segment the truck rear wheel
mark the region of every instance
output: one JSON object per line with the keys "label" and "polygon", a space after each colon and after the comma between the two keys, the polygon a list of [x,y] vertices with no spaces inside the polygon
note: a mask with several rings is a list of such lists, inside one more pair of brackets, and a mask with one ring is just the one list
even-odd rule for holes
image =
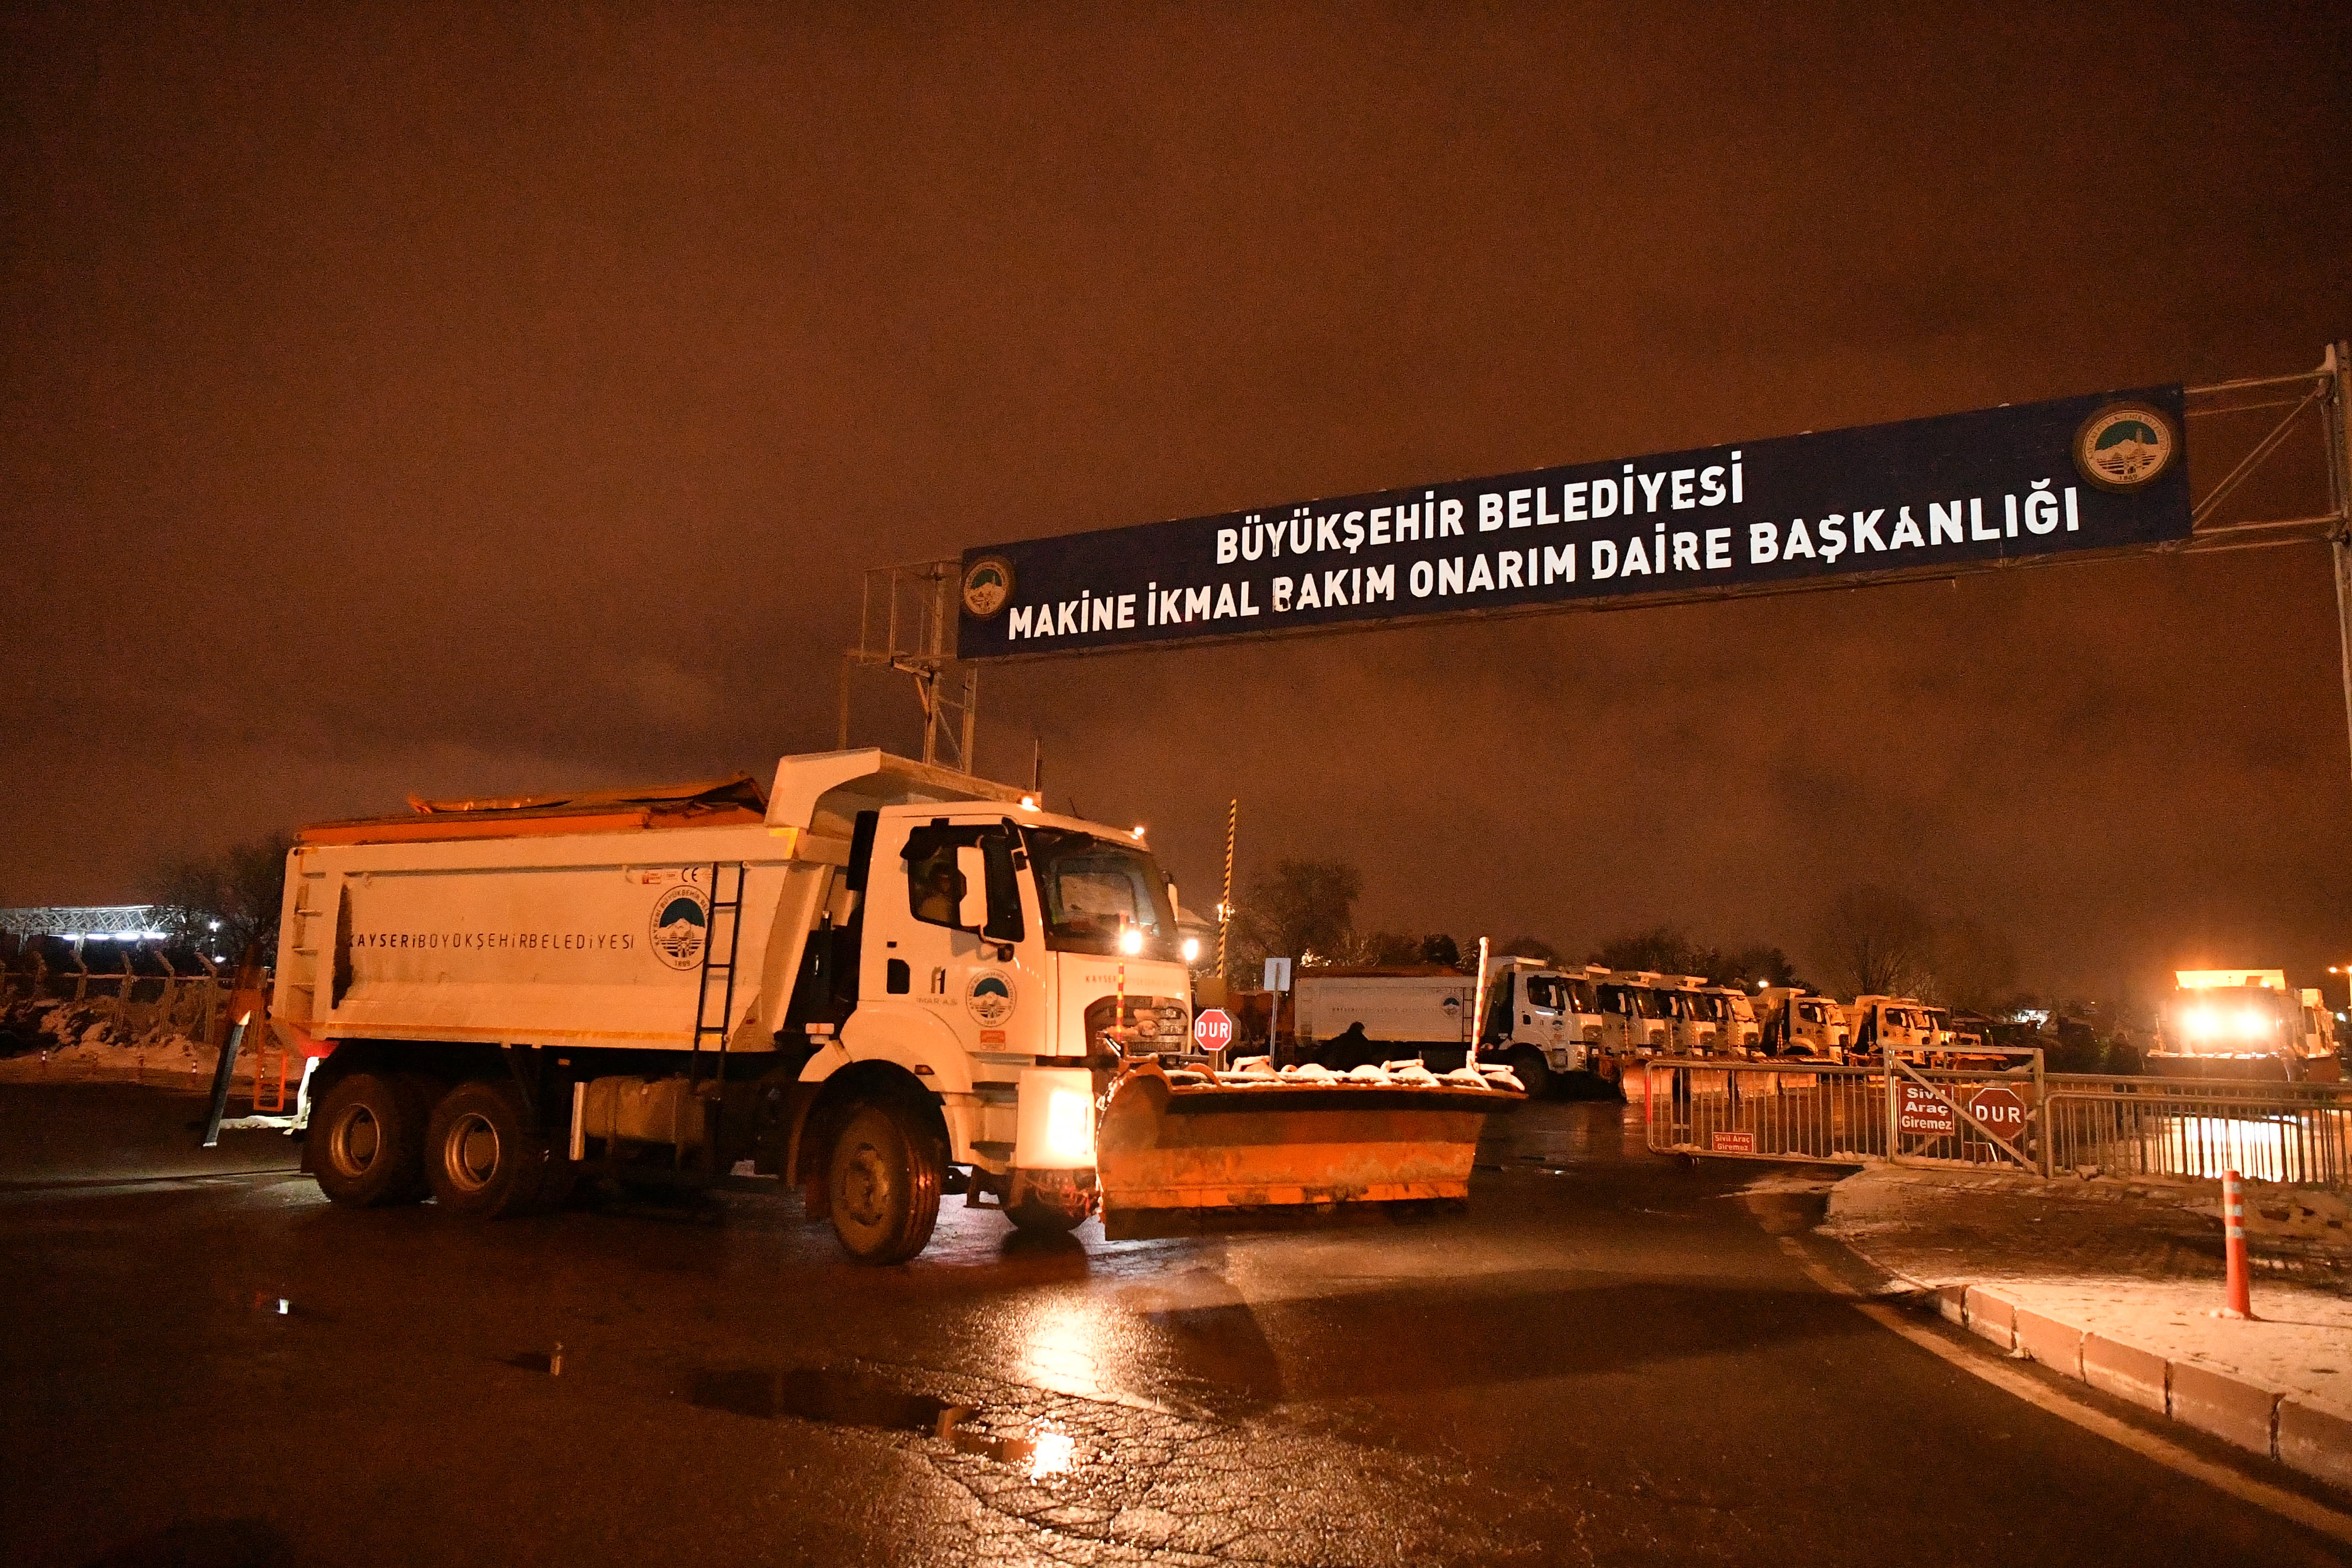
{"label": "truck rear wheel", "polygon": [[454,1086],[433,1109],[425,1137],[425,1175],[435,1200],[444,1207],[480,1218],[508,1217],[530,1212],[538,1205],[548,1181],[549,1152],[546,1143],[530,1130],[529,1120],[515,1090],[504,1084],[473,1080]]}
{"label": "truck rear wheel", "polygon": [[345,1074],[326,1090],[312,1115],[308,1137],[318,1142],[310,1162],[320,1190],[333,1202],[360,1207],[415,1202],[424,1195],[423,1155],[427,1121],[425,1096],[415,1080],[406,1076],[360,1071]]}
{"label": "truck rear wheel", "polygon": [[887,1103],[865,1103],[852,1110],[833,1146],[827,1166],[827,1191],[833,1227],[842,1245],[858,1263],[894,1265],[916,1256],[929,1242],[937,1220],[946,1161],[935,1137],[906,1109]]}

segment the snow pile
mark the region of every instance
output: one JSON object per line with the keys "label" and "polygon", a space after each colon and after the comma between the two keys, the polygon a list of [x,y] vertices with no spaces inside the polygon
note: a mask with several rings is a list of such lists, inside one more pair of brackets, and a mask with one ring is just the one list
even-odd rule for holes
{"label": "snow pile", "polygon": [[[1241,1088],[1285,1085],[1431,1088],[1448,1086],[1524,1092],[1522,1082],[1507,1068],[1482,1064],[1456,1068],[1440,1077],[1416,1058],[1377,1065],[1362,1064],[1341,1074],[1312,1062],[1276,1069],[1265,1057],[1244,1058],[1234,1069],[1214,1075],[1218,1084]],[[1189,1081],[1205,1081],[1189,1076]]]}
{"label": "snow pile", "polygon": [[[218,1047],[194,1041],[167,1026],[141,1030],[125,1024],[107,1007],[46,998],[12,1005],[0,1021],[0,1043],[15,1047],[12,1054],[0,1058],[0,1082],[58,1081],[123,1081],[177,1088],[209,1089],[217,1068]],[[241,1084],[251,1084],[257,1064],[254,1053],[241,1051],[232,1078]]]}
{"label": "snow pile", "polygon": [[[2343,1262],[2316,1256],[2284,1235],[2267,1249],[2257,1233],[2252,1323],[2210,1316],[2224,1301],[2224,1268],[2216,1183],[2095,1182],[1880,1167],[1841,1181],[1831,1191],[1829,1219],[1822,1228],[1888,1272],[1927,1287],[1979,1285],[2030,1310],[2175,1361],[2205,1365],[2352,1418],[2352,1296]],[[2249,1184],[2248,1210],[2307,1211],[2319,1227],[2342,1204],[2340,1194]]]}

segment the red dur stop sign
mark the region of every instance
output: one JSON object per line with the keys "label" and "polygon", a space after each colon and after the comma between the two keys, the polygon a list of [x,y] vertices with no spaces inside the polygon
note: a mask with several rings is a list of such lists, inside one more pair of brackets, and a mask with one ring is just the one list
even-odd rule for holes
{"label": "red dur stop sign", "polygon": [[1986,1129],[2003,1139],[2012,1139],[2023,1132],[2026,1123],[2026,1107],[2022,1099],[2011,1089],[1998,1086],[1987,1086],[1977,1090],[1968,1101],[1968,1111]]}
{"label": "red dur stop sign", "polygon": [[1193,1026],[1196,1042],[1204,1051],[1219,1050],[1230,1045],[1234,1037],[1234,1022],[1224,1011],[1213,1008],[1203,1011],[1197,1016]]}

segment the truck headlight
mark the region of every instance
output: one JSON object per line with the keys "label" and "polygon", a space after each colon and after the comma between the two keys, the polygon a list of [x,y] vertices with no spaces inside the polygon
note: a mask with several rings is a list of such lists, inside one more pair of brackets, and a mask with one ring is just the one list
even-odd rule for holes
{"label": "truck headlight", "polygon": [[1032,1068],[1020,1071],[1017,1090],[1017,1117],[1013,1163],[1015,1168],[1036,1171],[1087,1169],[1095,1163],[1094,1090],[1092,1074],[1084,1068]]}
{"label": "truck headlight", "polygon": [[1090,1120],[1090,1096],[1059,1089],[1051,1091],[1048,1100],[1046,1142],[1049,1152],[1059,1159],[1091,1161],[1093,1152]]}

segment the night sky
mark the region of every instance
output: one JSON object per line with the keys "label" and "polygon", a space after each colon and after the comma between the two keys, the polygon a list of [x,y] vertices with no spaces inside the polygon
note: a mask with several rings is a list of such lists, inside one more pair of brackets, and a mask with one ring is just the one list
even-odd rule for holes
{"label": "night sky", "polygon": [[[834,744],[839,649],[854,637],[860,570],[985,542],[2093,391],[2305,370],[2352,321],[2352,7],[2038,8],[1517,8],[897,7],[12,7],[2,22],[0,637],[0,904],[133,899],[153,864],[307,820],[400,808],[404,795],[688,779]],[[1212,905],[1226,798],[1241,796],[1244,877],[1280,855],[1341,855],[1365,871],[1360,926],[1544,937],[1572,950],[1647,923],[1804,951],[1818,911],[1846,885],[1876,880],[2012,933],[2032,987],[2095,995],[2149,986],[2175,963],[2287,964],[2302,984],[2352,956],[2352,779],[2326,552],[2304,546],[1980,575],[1947,583],[990,668],[982,679],[982,767],[1020,780],[1040,739],[1054,805],[1150,828],[1194,907]],[[912,698],[877,676],[859,681],[855,740],[913,746]],[[2322,509],[2308,462],[2248,500],[2274,516]],[[2200,489],[2229,436],[2191,426]]]}

